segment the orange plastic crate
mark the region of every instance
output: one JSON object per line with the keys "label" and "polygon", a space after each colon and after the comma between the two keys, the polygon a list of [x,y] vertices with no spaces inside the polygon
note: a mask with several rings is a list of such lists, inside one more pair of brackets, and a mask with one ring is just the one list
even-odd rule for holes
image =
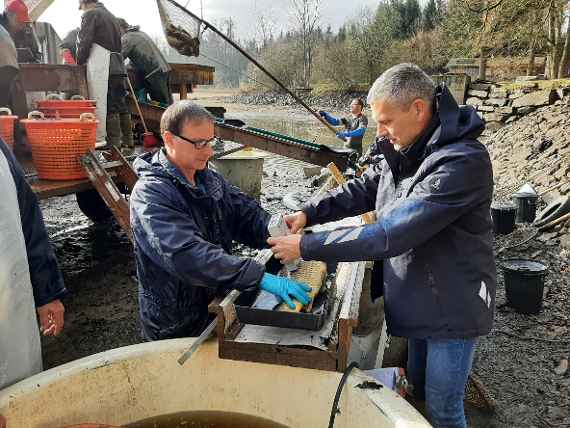
{"label": "orange plastic crate", "polygon": [[13,115],[9,108],[0,108],[0,136],[9,147],[13,150],[14,142],[14,127],[18,117]]}
{"label": "orange plastic crate", "polygon": [[88,113],[95,114],[96,107],[90,106],[63,106],[61,107],[46,107],[38,109],[44,114],[46,118],[79,118],[82,113]]}
{"label": "orange plastic crate", "polygon": [[37,101],[37,106],[38,110],[44,113],[47,118],[77,118],[84,113],[90,113],[95,114],[96,104],[95,100],[86,100],[79,96],[75,96],[69,100],[64,100],[52,93],[46,100]]}
{"label": "orange plastic crate", "polygon": [[22,120],[26,130],[34,164],[38,173],[38,178],[46,180],[72,180],[85,178],[86,174],[81,164],[81,157],[91,149],[95,149],[97,120],[90,114],[85,114],[79,119],[48,119],[40,112],[31,112],[28,120]]}

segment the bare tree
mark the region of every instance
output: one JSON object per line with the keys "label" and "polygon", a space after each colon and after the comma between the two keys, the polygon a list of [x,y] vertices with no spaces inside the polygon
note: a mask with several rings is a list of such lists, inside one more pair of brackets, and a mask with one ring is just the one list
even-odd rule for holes
{"label": "bare tree", "polygon": [[320,4],[321,0],[290,0],[293,11],[293,16],[299,36],[303,55],[303,85],[308,88],[311,79],[313,59],[317,41],[317,31],[319,27],[320,13]]}

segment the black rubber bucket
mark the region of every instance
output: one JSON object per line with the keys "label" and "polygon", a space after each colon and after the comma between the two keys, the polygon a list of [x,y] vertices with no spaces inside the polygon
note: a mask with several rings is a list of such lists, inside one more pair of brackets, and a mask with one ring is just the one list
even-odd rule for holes
{"label": "black rubber bucket", "polygon": [[528,260],[516,259],[503,262],[502,266],[505,284],[507,304],[518,312],[525,314],[538,314],[542,308],[544,287],[544,280],[547,273],[547,266],[541,263]]}
{"label": "black rubber bucket", "polygon": [[514,231],[517,208],[515,204],[509,203],[505,203],[501,204],[498,204],[491,207],[491,213],[493,222],[493,226],[495,234],[500,235],[504,235],[512,233]]}
{"label": "black rubber bucket", "polygon": [[516,223],[531,223],[535,220],[536,216],[536,209],[537,205],[538,195],[520,195],[514,194],[513,198],[517,208]]}

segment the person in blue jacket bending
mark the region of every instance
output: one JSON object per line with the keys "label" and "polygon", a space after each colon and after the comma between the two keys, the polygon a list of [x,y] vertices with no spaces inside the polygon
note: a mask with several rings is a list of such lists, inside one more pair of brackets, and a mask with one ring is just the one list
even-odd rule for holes
{"label": "person in blue jacket bending", "polygon": [[363,114],[364,104],[363,100],[359,98],[354,98],[351,103],[351,116],[348,118],[337,118],[325,111],[319,111],[319,113],[330,125],[337,126],[343,125],[345,127],[345,131],[340,131],[337,133],[337,137],[345,142],[345,147],[356,151],[361,155],[363,150],[362,145],[363,140],[368,124],[368,118]]}
{"label": "person in blue jacket bending", "polygon": [[285,219],[294,234],[305,226],[329,222],[375,210],[378,220],[373,224],[324,232],[270,239],[276,257],[284,262],[300,258],[330,262],[375,261],[372,289],[373,296],[383,296],[388,334],[408,338],[408,378],[414,399],[425,401],[430,423],[437,428],[466,428],[463,399],[478,337],[488,334],[492,328],[495,304],[496,278],[490,208],[493,190],[492,165],[487,148],[477,140],[485,126],[471,106],[459,107],[446,85],[436,86],[432,79],[415,64],[400,64],[383,73],[371,88],[368,98],[377,126],[377,145],[383,156],[378,163],[371,165],[362,177],[350,181],[340,189],[317,201],[311,201],[298,213]]}
{"label": "person in blue jacket bending", "polygon": [[266,273],[264,266],[249,258],[230,255],[232,242],[236,241],[253,248],[267,248],[269,215],[258,203],[227,182],[221,175],[207,168],[208,161],[213,154],[214,134],[214,117],[203,108],[189,101],[180,101],[170,106],[164,113],[161,120],[161,131],[165,144],[164,148],[155,153],[148,153],[135,160],[134,167],[139,177],[130,198],[131,216],[139,289],[140,314],[144,339],[151,340],[198,336],[208,323],[208,304],[212,291],[246,290],[260,288],[274,294],[294,308],[293,298],[304,304],[309,302],[309,286]]}

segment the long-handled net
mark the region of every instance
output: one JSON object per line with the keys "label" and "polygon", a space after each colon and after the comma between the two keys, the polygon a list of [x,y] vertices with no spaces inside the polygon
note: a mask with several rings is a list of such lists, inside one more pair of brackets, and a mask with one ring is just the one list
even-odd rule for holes
{"label": "long-handled net", "polygon": [[282,89],[290,95],[319,121],[333,133],[336,135],[337,131],[334,127],[327,122],[315,111],[310,107],[298,96],[289,89],[252,56],[235,42],[225,35],[211,24],[206,21],[201,19],[183,7],[173,0],[157,0],[161,20],[168,44],[181,54],[187,56],[199,56],[199,51],[201,28],[209,29],[219,36],[223,39],[255,65],[269,77]]}
{"label": "long-handled net", "polygon": [[158,7],[162,25],[168,44],[183,56],[199,56],[200,40],[200,34],[202,21],[193,17],[183,8],[175,2],[170,0],[157,0]]}

